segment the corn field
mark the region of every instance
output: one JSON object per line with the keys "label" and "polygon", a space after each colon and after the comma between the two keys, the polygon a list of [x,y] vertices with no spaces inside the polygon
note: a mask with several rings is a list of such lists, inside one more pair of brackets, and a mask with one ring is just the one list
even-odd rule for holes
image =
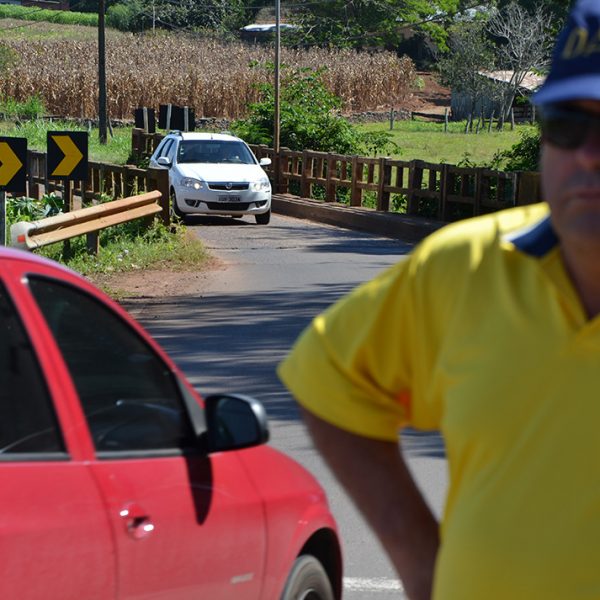
{"label": "corn field", "polygon": [[[124,36],[107,40],[106,51],[107,92],[109,116],[114,119],[131,119],[135,108],[142,106],[158,108],[161,103],[194,107],[196,117],[240,118],[246,115],[249,103],[259,100],[256,84],[273,80],[273,71],[259,66],[274,62],[274,47],[219,42],[212,39],[185,38],[172,36]],[[97,114],[98,49],[95,41],[57,40],[30,41],[19,39],[3,42],[14,51],[16,59],[0,81],[0,96],[22,101],[34,95],[40,95],[48,114],[93,119]],[[392,103],[397,106],[410,95],[415,76],[414,65],[410,59],[383,52],[372,54],[350,50],[332,50],[318,49],[300,50],[281,48],[282,71],[288,67],[326,68],[324,80],[328,88],[343,100],[343,111],[352,112],[389,108]]]}

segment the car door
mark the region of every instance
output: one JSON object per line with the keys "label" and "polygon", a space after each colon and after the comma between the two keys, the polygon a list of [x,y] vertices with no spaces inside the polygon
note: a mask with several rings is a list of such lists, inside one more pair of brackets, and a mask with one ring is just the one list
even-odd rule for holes
{"label": "car door", "polygon": [[[10,294],[0,276],[0,598],[23,600],[108,600],[116,597],[114,551],[111,532],[101,495],[90,470],[84,444],[80,444],[66,402],[68,398],[54,374],[52,357],[45,347],[44,340],[36,335],[35,319],[19,305],[19,284],[13,284],[14,298]],[[21,311],[26,323],[18,316]],[[9,267],[2,270],[9,275]]]}
{"label": "car door", "polygon": [[194,406],[202,414],[192,394],[158,350],[133,326],[98,298],[77,287],[46,278],[29,276],[29,286],[53,334],[77,390],[95,448],[96,458],[91,467],[105,500],[116,543],[119,599],[195,600],[199,598],[253,600],[259,598],[265,557],[265,528],[262,502],[235,451],[207,455],[198,450],[199,418],[191,419],[189,406]]}

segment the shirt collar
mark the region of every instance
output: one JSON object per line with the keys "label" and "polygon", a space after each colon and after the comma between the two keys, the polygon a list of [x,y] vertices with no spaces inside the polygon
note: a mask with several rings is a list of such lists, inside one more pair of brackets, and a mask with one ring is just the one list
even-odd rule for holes
{"label": "shirt collar", "polygon": [[549,215],[532,225],[513,232],[505,236],[505,240],[512,243],[517,249],[524,253],[537,258],[541,258],[553,249],[558,246],[558,239],[552,227]]}

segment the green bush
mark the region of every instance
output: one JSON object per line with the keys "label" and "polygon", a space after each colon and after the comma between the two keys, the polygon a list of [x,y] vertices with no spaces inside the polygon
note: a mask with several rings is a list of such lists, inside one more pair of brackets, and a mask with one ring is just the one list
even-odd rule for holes
{"label": "green bush", "polygon": [[40,200],[28,197],[7,197],[6,202],[6,220],[8,225],[21,221],[33,221],[48,217],[62,212],[63,206],[63,199],[53,194],[48,194],[43,196]]}
{"label": "green bush", "polygon": [[537,171],[539,167],[540,141],[541,134],[539,128],[532,130],[521,132],[521,139],[508,150],[499,153],[499,158],[504,164],[504,171]]}
{"label": "green bush", "polygon": [[[323,81],[323,70],[299,69],[282,68],[282,74],[280,86],[280,146],[295,150],[308,150],[349,154],[358,154],[367,147],[380,149],[391,142],[386,134],[373,134],[365,135],[338,114],[341,103],[340,99],[328,90]],[[234,133],[252,144],[273,145],[274,103],[274,87],[272,83],[266,83],[259,86],[261,101],[250,105],[250,117],[236,121],[230,126]],[[272,70],[272,64],[265,67]]]}
{"label": "green bush", "polygon": [[106,22],[107,26],[126,32],[130,31],[132,32],[139,31],[143,24],[143,20],[140,16],[144,12],[142,7],[139,2],[131,2],[127,4],[116,4],[108,8],[106,15]]}

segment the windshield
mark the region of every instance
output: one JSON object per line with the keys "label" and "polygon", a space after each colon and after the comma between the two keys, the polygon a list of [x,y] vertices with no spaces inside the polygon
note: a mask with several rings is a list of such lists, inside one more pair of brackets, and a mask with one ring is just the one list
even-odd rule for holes
{"label": "windshield", "polygon": [[248,148],[243,142],[235,141],[207,140],[186,140],[181,142],[178,149],[177,163],[226,163],[249,164],[256,164],[254,157]]}

